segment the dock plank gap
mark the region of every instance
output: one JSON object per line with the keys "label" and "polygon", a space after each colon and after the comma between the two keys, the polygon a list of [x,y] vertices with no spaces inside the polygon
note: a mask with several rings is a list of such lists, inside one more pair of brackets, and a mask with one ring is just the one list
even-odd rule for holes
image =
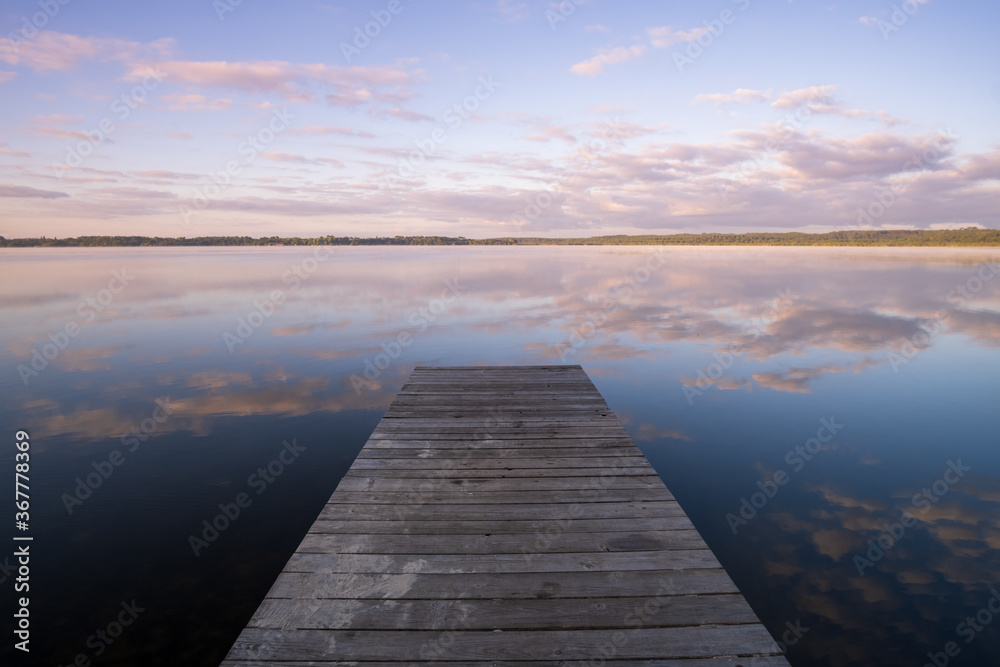
{"label": "dock plank gap", "polygon": [[228,654],[223,666],[446,664],[451,665],[668,665],[678,667],[773,667],[789,665],[778,646],[580,365],[578,366],[416,367]]}

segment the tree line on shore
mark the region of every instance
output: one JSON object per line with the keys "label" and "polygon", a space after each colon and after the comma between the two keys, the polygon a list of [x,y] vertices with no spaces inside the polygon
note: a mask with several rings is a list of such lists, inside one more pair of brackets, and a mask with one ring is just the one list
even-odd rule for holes
{"label": "tree line on shore", "polygon": [[1000,246],[1000,230],[969,227],[949,230],[852,230],[815,234],[796,232],[773,233],[763,232],[736,234],[715,233],[652,235],[620,235],[574,238],[514,237],[475,239],[461,237],[433,236],[354,237],[350,236],[324,236],[307,238],[270,236],[256,238],[248,236],[159,237],[137,236],[82,236],[67,238],[42,237],[7,239],[0,235],[0,247],[146,247],[169,246],[287,246],[427,245],[440,246],[473,245],[713,245],[766,246],[959,246],[971,247]]}

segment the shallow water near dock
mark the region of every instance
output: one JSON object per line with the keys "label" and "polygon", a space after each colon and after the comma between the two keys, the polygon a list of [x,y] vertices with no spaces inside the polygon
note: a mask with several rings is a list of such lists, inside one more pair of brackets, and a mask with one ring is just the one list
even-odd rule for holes
{"label": "shallow water near dock", "polygon": [[[10,443],[19,429],[30,433],[32,655],[37,664],[71,665],[81,654],[101,665],[214,665],[220,662],[415,365],[581,364],[794,665],[922,665],[944,655],[950,665],[994,665],[1000,650],[1000,251],[908,248],[288,247],[284,248],[25,249],[0,251],[2,426]],[[5,595],[11,596],[13,545],[0,552]],[[14,504],[3,504],[5,525],[14,526]],[[2,469],[14,475],[12,446]]]}

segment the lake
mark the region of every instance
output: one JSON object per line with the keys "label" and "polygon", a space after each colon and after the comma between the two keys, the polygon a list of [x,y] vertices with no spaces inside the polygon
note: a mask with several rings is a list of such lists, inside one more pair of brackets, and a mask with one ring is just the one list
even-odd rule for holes
{"label": "lake", "polygon": [[[217,665],[227,651],[415,365],[582,364],[774,637],[785,645],[792,665],[988,665],[1000,656],[1000,256],[996,250],[895,248],[353,247],[42,249],[0,250],[0,303],[5,476],[13,477],[16,431],[30,434],[31,664],[70,665],[82,655],[100,665]],[[13,609],[13,542],[0,566],[4,595]],[[3,505],[5,525],[15,526],[13,503]]]}

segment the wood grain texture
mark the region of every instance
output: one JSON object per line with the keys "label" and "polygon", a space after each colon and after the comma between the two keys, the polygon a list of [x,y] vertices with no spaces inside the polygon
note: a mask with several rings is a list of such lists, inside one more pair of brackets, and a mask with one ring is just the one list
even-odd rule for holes
{"label": "wood grain texture", "polygon": [[423,664],[520,666],[613,664],[619,667],[646,665],[684,667],[788,667],[779,648],[580,366],[416,368],[230,651],[224,667],[360,665],[378,667]]}

